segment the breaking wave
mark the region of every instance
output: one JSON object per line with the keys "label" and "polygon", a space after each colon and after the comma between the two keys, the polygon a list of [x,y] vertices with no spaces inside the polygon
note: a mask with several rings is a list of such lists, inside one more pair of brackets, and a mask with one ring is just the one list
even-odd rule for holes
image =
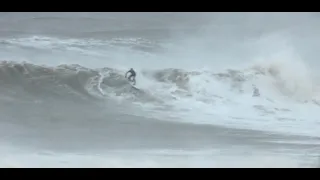
{"label": "breaking wave", "polygon": [[61,98],[92,99],[99,100],[112,97],[121,96],[134,101],[163,103],[167,101],[172,101],[183,98],[194,98],[205,103],[213,103],[220,100],[232,101],[233,95],[240,95],[251,96],[253,91],[252,86],[257,87],[260,91],[262,97],[270,101],[280,100],[288,100],[305,103],[310,101],[319,106],[317,99],[317,87],[305,77],[292,76],[288,77],[280,66],[270,65],[266,66],[256,65],[243,70],[228,69],[223,72],[213,72],[206,70],[189,71],[182,69],[166,68],[168,69],[151,70],[145,69],[138,72],[137,79],[137,87],[132,86],[124,77],[125,71],[118,69],[107,67],[93,69],[87,68],[77,64],[66,64],[53,67],[42,66],[24,62],[22,63],[2,61],[0,65],[0,83],[1,93],[8,93],[16,97],[19,92],[27,93],[33,96],[41,96],[47,98]]}

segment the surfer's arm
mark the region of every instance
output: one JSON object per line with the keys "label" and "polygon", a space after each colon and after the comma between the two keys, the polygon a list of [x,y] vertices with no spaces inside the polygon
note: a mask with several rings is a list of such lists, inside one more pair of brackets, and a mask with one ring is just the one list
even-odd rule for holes
{"label": "surfer's arm", "polygon": [[129,71],[125,73],[125,78],[127,78],[127,73],[128,75]]}

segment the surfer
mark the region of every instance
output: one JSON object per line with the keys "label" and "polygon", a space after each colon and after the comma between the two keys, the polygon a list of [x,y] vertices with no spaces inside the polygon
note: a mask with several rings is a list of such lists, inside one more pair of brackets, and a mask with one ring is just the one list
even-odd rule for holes
{"label": "surfer", "polygon": [[253,95],[251,96],[255,97],[259,97],[260,95],[259,89],[254,85],[252,85],[253,89]]}
{"label": "surfer", "polygon": [[[133,82],[133,85],[137,84],[136,83],[135,76],[136,78],[136,72],[132,69],[134,68],[130,68],[130,69],[127,73],[126,71],[125,78],[126,78],[130,81]],[[130,74],[127,78],[127,74],[130,73]]]}

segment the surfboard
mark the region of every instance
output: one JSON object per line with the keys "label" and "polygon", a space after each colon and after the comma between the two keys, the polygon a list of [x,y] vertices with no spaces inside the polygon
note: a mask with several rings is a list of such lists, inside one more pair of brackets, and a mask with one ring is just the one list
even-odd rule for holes
{"label": "surfboard", "polygon": [[134,89],[134,92],[144,92],[142,90],[138,88],[134,85],[131,83],[130,84],[133,91]]}
{"label": "surfboard", "polygon": [[133,84],[135,83],[131,81],[127,79],[127,80],[132,87],[133,88],[137,90],[139,90],[139,88],[135,87],[137,86]]}

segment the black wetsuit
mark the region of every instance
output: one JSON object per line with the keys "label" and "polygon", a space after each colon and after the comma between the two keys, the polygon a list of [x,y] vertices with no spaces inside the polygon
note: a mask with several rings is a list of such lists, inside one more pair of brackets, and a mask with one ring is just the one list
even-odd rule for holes
{"label": "black wetsuit", "polygon": [[[125,74],[125,78],[126,76],[127,78],[128,80],[133,82],[135,86],[136,82],[135,80],[136,74],[136,72],[132,69],[131,69]],[[128,72],[129,73],[131,74],[127,77]]]}
{"label": "black wetsuit", "polygon": [[253,95],[251,96],[256,97],[260,96],[260,93],[258,88],[254,87]]}

